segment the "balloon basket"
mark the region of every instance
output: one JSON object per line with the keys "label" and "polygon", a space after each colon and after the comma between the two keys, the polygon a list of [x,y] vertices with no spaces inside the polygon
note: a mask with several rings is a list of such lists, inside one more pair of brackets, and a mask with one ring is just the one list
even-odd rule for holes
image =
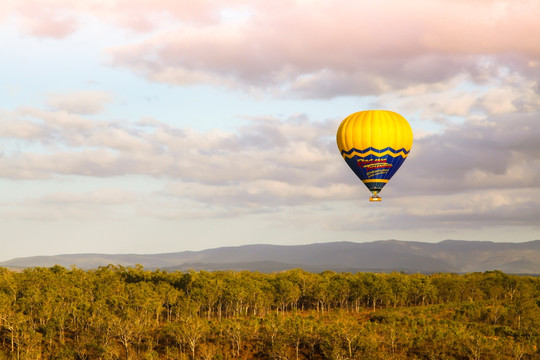
{"label": "balloon basket", "polygon": [[381,197],[377,195],[374,195],[368,199],[370,200],[368,201],[373,202],[379,202],[383,199]]}

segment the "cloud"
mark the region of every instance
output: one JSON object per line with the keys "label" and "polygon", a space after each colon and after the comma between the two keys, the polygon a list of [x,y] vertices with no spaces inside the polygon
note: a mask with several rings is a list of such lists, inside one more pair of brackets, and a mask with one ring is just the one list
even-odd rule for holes
{"label": "cloud", "polygon": [[[230,183],[246,179],[276,179],[280,181],[310,181],[309,174],[304,171],[311,168],[319,174],[316,179],[330,175],[333,166],[327,159],[338,155],[329,153],[327,134],[319,131],[328,124],[313,124],[306,120],[254,119],[236,133],[217,131],[201,133],[188,129],[179,129],[159,122],[134,124],[127,122],[108,122],[93,120],[61,111],[47,111],[29,108],[19,109],[19,118],[11,120],[3,119],[4,136],[16,141],[25,141],[40,147],[30,147],[24,151],[10,153],[2,159],[1,171],[4,176],[16,178],[49,177],[59,174],[82,174],[96,177],[135,174],[168,177],[211,184]],[[27,128],[36,129],[28,135]]]}
{"label": "cloud", "polygon": [[92,0],[77,2],[66,0],[27,0],[23,2],[15,0],[4,0],[0,5],[0,20],[2,15],[15,14],[19,19],[20,26],[24,32],[31,36],[61,39],[74,33],[90,16],[101,22],[108,23],[120,28],[140,33],[150,32],[179,22],[191,24],[208,23],[218,21],[222,16],[223,10],[234,10],[238,3],[246,3],[242,1],[228,1],[226,8],[217,6],[212,2],[203,2],[196,0],[189,0],[180,2],[171,0],[110,0],[105,2],[100,0]]}
{"label": "cloud", "polygon": [[12,7],[12,11],[19,13],[21,19],[20,25],[24,32],[33,36],[60,39],[64,38],[75,32],[78,27],[78,19],[77,9],[58,2],[48,1],[26,1],[24,2],[13,2]]}
{"label": "cloud", "polygon": [[[107,122],[58,111],[25,108],[0,119],[1,138],[23,145],[15,148],[6,147],[0,161],[0,177],[12,179],[64,179],[74,176],[95,179],[141,176],[158,180],[162,189],[150,193],[145,189],[137,196],[112,189],[80,194],[55,193],[32,200],[38,209],[51,209],[51,216],[86,216],[92,206],[116,208],[125,202],[134,206],[141,215],[165,219],[251,216],[255,214],[269,215],[296,208],[300,218],[316,208],[349,204],[367,200],[369,193],[341,159],[334,138],[339,120],[313,122],[302,116],[280,119],[268,117],[250,119],[235,131],[214,130],[202,132],[174,127],[156,120],[144,119],[139,122]],[[384,209],[351,209],[350,224],[345,219],[335,224],[342,230],[353,230],[366,226],[375,227],[390,223],[392,228],[477,227],[496,221],[507,226],[536,226],[538,210],[537,196],[540,192],[540,131],[537,125],[539,112],[471,116],[461,123],[449,123],[443,130],[416,138],[411,154],[395,177],[383,191]],[[332,214],[315,210],[319,225],[331,228]],[[33,206],[21,204],[9,207],[20,209],[20,215]]]}
{"label": "cloud", "polygon": [[0,128],[0,137],[6,139],[12,138],[19,140],[30,140],[34,139],[38,140],[44,138],[46,134],[41,124],[35,122],[15,120],[14,115],[7,112],[2,112],[1,116],[3,120],[0,120],[2,124]]}
{"label": "cloud", "polygon": [[76,193],[72,191],[57,192],[35,197],[26,197],[19,201],[6,202],[4,199],[0,205],[0,211],[2,218],[7,219],[21,220],[21,219],[41,221],[61,221],[67,219],[83,220],[105,218],[121,218],[127,215],[133,214],[133,210],[124,208],[127,205],[134,205],[138,199],[137,193],[118,188],[111,188],[109,187],[96,190]]}
{"label": "cloud", "polygon": [[537,125],[539,112],[495,115],[482,119],[471,119],[462,124],[456,124],[449,127],[442,133],[425,136],[414,143],[410,159],[400,172],[402,187],[420,194],[466,193],[484,189],[502,190],[539,188],[540,184],[536,180],[540,175],[540,144],[537,140],[540,136],[540,131]]}
{"label": "cloud", "polygon": [[[406,195],[402,197],[397,196],[394,190],[391,195],[385,196],[383,190],[383,201],[378,208],[364,207],[346,212],[348,216],[341,216],[342,213],[323,215],[317,221],[324,222],[333,230],[340,230],[357,232],[398,230],[401,234],[412,230],[413,238],[423,230],[440,232],[442,236],[448,236],[452,233],[471,229],[475,231],[480,231],[487,234],[491,232],[496,240],[499,229],[510,229],[518,227],[522,229],[533,229],[533,233],[540,228],[537,220],[540,215],[540,209],[536,200],[540,194],[540,189],[536,188],[527,190],[507,188],[503,190],[479,189],[474,192],[455,193],[450,196],[443,194],[435,195],[427,191],[425,195],[417,194]],[[510,237],[505,240],[511,241],[515,239]]]}
{"label": "cloud", "polygon": [[[330,98],[343,95],[375,95],[399,91],[420,85],[450,84],[464,75],[475,84],[481,84],[500,75],[501,70],[534,79],[540,74],[540,48],[534,34],[540,33],[540,3],[534,0],[502,1],[480,1],[420,0],[411,5],[395,0],[353,2],[345,0],[331,2],[290,0],[284,2],[236,0],[226,2],[128,0],[75,2],[66,0],[30,0],[23,3],[9,1],[2,12],[16,14],[23,29],[32,36],[62,38],[75,32],[89,20],[122,31],[129,42],[101,50],[109,53],[111,65],[129,69],[151,81],[179,85],[203,83],[247,91],[261,90],[277,96],[304,98]],[[512,104],[503,103],[497,111],[507,111]],[[491,94],[494,102],[498,94]]]}
{"label": "cloud", "polygon": [[357,189],[353,186],[341,183],[329,184],[325,186],[307,185],[274,180],[255,180],[253,181],[238,182],[224,186],[220,186],[190,182],[186,183],[182,182],[171,184],[165,188],[165,194],[183,198],[187,196],[192,200],[220,208],[226,208],[230,210],[254,213],[269,211],[273,209],[310,204],[318,204],[322,201],[344,200],[355,195]]}
{"label": "cloud", "polygon": [[540,94],[537,80],[515,73],[508,73],[503,69],[499,69],[497,74],[491,78],[483,80],[481,84],[475,83],[471,76],[464,74],[450,81],[431,84],[413,84],[399,91],[387,93],[377,97],[373,104],[372,108],[394,108],[405,114],[416,114],[421,120],[431,123],[436,123],[446,125],[457,119],[516,113],[528,113],[535,112],[540,106]]}
{"label": "cloud", "polygon": [[498,190],[486,190],[480,189],[475,192],[457,194],[451,197],[441,196],[425,196],[415,197],[415,201],[421,203],[423,207],[403,207],[406,211],[391,213],[386,221],[392,221],[396,226],[404,229],[409,228],[440,228],[444,229],[461,228],[493,229],[493,227],[514,226],[532,227],[538,229],[539,225],[536,219],[540,216],[540,209],[536,200],[540,194],[538,187],[526,190],[509,188]]}
{"label": "cloud", "polygon": [[[0,170],[4,176],[14,178],[53,177],[57,174],[75,174],[93,177],[104,177],[135,174],[169,178],[177,181],[176,189],[188,189],[186,193],[210,193],[211,186],[218,193],[223,189],[233,189],[230,193],[254,198],[267,196],[284,199],[303,198],[319,199],[326,197],[318,190],[327,189],[327,198],[334,198],[337,192],[328,190],[337,184],[339,189],[356,183],[342,172],[347,168],[341,161],[335,145],[334,133],[339,121],[335,120],[315,123],[301,117],[284,119],[268,118],[253,118],[233,133],[215,130],[202,133],[189,129],[176,128],[157,121],[135,123],[92,120],[60,111],[48,111],[27,108],[19,110],[20,119],[2,121],[2,137],[41,146],[30,146],[27,151],[7,152],[0,162]],[[462,192],[474,189],[523,188],[539,186],[534,180],[540,176],[540,133],[536,125],[538,113],[527,113],[495,115],[479,118],[471,118],[462,123],[450,124],[443,132],[427,134],[416,139],[410,156],[399,174],[401,187],[406,191],[436,194]]]}
{"label": "cloud", "polygon": [[84,193],[58,193],[50,194],[38,199],[41,204],[61,204],[63,205],[72,204],[78,205],[82,204],[119,205],[132,202],[136,199],[136,195],[132,192],[116,188],[104,188]]}
{"label": "cloud", "polygon": [[97,114],[103,112],[106,103],[111,102],[113,98],[111,94],[103,91],[90,91],[85,90],[81,91],[71,91],[67,93],[57,93],[49,94],[47,98],[47,104],[56,110],[63,110],[69,113],[82,115]]}
{"label": "cloud", "polygon": [[540,5],[534,1],[504,2],[458,2],[457,1],[421,1],[405,8],[394,0],[371,3],[342,1],[338,3],[319,2],[311,3],[290,1],[288,6],[265,1],[249,7],[252,14],[245,22],[231,24],[218,21],[203,24],[172,27],[133,44],[118,46],[110,51],[115,65],[129,68],[150,80],[181,85],[197,82],[208,82],[228,87],[259,88],[306,97],[331,97],[350,94],[376,94],[403,89],[413,84],[431,84],[449,81],[466,73],[473,81],[481,83],[489,73],[500,67],[527,74],[531,72],[538,74],[538,69],[528,65],[540,59],[540,49],[532,34],[540,32],[540,26],[536,19],[540,12]]}

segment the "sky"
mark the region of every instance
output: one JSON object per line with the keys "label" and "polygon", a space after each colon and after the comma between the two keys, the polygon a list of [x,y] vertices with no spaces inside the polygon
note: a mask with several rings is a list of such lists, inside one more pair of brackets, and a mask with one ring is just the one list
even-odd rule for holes
{"label": "sky", "polygon": [[[540,2],[536,0],[419,0],[408,2],[393,0],[368,1],[322,0],[128,0],[3,0],[0,4],[0,190],[1,261],[17,257],[73,253],[159,253],[253,244],[304,244],[339,241],[361,242],[391,239],[432,242],[449,239],[520,242],[540,239]],[[340,122],[351,113],[371,109],[388,109],[399,113],[410,122],[415,138],[409,157],[382,192],[382,203],[369,203],[370,192],[352,173],[337,150],[335,135]]]}

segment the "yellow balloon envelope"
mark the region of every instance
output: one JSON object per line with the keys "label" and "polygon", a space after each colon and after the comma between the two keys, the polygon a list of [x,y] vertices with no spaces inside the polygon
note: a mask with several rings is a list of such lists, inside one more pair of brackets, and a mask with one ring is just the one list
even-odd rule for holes
{"label": "yellow balloon envelope", "polygon": [[384,110],[370,110],[353,113],[342,121],[337,132],[337,145],[344,159],[349,166],[373,194],[369,201],[380,201],[381,197],[377,195],[400,167],[409,154],[413,141],[413,135],[411,127],[405,118],[395,112]]}

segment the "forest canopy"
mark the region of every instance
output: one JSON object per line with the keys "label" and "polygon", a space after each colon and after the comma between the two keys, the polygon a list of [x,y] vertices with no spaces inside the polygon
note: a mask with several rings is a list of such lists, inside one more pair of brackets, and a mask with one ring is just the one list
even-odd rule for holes
{"label": "forest canopy", "polygon": [[48,268],[29,268],[19,273],[0,267],[0,359],[353,359],[476,359],[496,357],[502,359],[536,359],[540,357],[540,278],[505,274],[498,271],[465,274],[341,273],[330,272],[311,273],[298,269],[269,274],[243,271],[206,271],[170,272],[109,265],[93,270],[69,269],[59,266]]}

